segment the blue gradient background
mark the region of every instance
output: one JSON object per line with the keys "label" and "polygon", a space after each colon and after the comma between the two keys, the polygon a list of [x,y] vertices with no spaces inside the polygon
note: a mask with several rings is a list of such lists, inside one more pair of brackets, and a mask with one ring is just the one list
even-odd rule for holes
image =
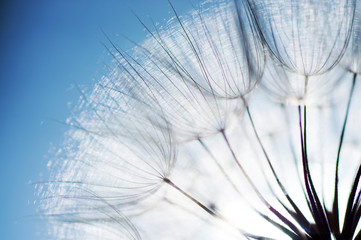
{"label": "blue gradient background", "polygon": [[[86,85],[106,72],[105,65],[110,59],[101,43],[107,41],[101,30],[102,29],[121,47],[127,49],[132,45],[117,34],[123,34],[138,42],[144,39],[145,31],[130,10],[134,10],[148,26],[152,24],[150,17],[156,22],[163,22],[173,16],[167,0],[33,0],[3,0],[0,6],[0,48],[1,52],[0,65],[0,199],[1,206],[0,223],[0,238],[6,240],[19,240],[46,239],[44,224],[36,214],[34,187],[30,182],[46,180],[49,173],[46,165],[52,155],[48,149],[57,148],[61,144],[63,135],[68,127],[58,122],[64,120],[70,115],[71,107],[69,103],[76,103],[80,94],[73,84]],[[183,13],[192,6],[189,0],[171,0],[178,12]]]}

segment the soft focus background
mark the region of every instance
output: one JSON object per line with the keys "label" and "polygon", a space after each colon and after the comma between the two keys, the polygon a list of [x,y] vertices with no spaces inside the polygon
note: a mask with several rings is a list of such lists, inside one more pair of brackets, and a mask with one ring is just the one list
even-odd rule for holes
{"label": "soft focus background", "polygon": [[[47,179],[49,173],[46,166],[52,155],[61,143],[63,135],[68,127],[62,123],[70,115],[72,106],[76,103],[80,93],[75,86],[85,86],[106,73],[106,65],[110,58],[102,44],[107,41],[101,29],[106,32],[115,43],[125,49],[130,48],[131,44],[121,36],[124,35],[137,42],[141,41],[146,34],[143,28],[131,11],[132,9],[150,27],[154,22],[162,24],[173,15],[167,0],[65,0],[61,1],[49,0],[2,0],[0,7],[0,47],[1,51],[0,66],[0,199],[1,206],[0,223],[0,238],[6,240],[19,240],[46,239],[44,223],[37,217],[33,184]],[[183,13],[198,1],[171,0],[178,12]]]}

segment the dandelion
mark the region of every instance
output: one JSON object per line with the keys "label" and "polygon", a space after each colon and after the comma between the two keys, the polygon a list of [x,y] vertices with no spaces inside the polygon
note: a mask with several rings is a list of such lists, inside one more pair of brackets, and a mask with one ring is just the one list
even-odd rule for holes
{"label": "dandelion", "polygon": [[115,73],[117,79],[121,75],[123,85],[126,78],[128,88],[145,88],[150,93],[147,101],[151,102],[149,106],[160,106],[161,110],[153,110],[159,111],[168,119],[179,136],[185,135],[180,141],[186,141],[214,134],[224,129],[232,123],[232,119],[240,115],[244,108],[244,103],[246,96],[255,86],[262,76],[263,71],[264,53],[261,45],[256,39],[255,30],[252,24],[250,13],[245,5],[239,6],[231,1],[220,1],[216,3],[212,2],[203,5],[203,11],[195,11],[187,18],[175,17],[166,28],[156,30],[155,33],[150,32],[151,37],[143,44],[135,49],[135,58],[122,53],[116,46],[118,63],[121,65],[119,73]]}
{"label": "dandelion", "polygon": [[344,1],[280,1],[276,0],[256,1],[251,0],[250,3],[252,9],[261,35],[262,40],[274,59],[292,71],[307,76],[324,73],[333,68],[342,57],[350,37],[353,19],[353,14],[355,10],[355,1],[346,0]]}
{"label": "dandelion", "polygon": [[[83,102],[79,105],[86,108],[75,118],[71,119],[69,123],[74,128],[69,133],[68,139],[64,148],[65,152],[58,155],[63,161],[52,181],[47,183],[48,191],[44,196],[43,206],[48,209],[47,214],[56,220],[63,218],[64,222],[75,223],[80,222],[86,224],[89,220],[92,224],[99,223],[103,224],[115,221],[119,225],[125,225],[128,220],[122,216],[125,212],[129,214],[141,211],[141,207],[137,204],[159,189],[163,181],[170,173],[176,159],[177,151],[172,141],[170,130],[164,131],[155,127],[156,121],[162,121],[153,116],[151,122],[146,120],[150,116],[143,110],[143,115],[129,107],[130,101],[126,102],[121,99],[109,99],[108,105],[101,105],[93,99],[84,95]],[[97,88],[95,92],[98,98],[100,93]],[[126,123],[127,129],[122,129]],[[123,119],[125,113],[127,118]],[[117,214],[121,216],[113,217]],[[55,232],[59,231],[56,227]]]}
{"label": "dandelion", "polygon": [[[275,1],[272,0],[268,1],[249,1],[261,36],[261,40],[267,48],[270,56],[272,58],[285,69],[284,71],[289,71],[304,76],[303,87],[303,94],[298,96],[300,103],[306,100],[308,89],[309,77],[327,72],[336,66],[341,59],[343,55],[350,38],[355,8],[355,1]],[[299,82],[301,81],[291,79],[287,82]],[[297,75],[293,77],[297,79]]]}
{"label": "dandelion", "polygon": [[[49,237],[57,239],[329,239],[359,239],[361,235],[359,223],[361,190],[358,184],[361,175],[360,164],[359,137],[349,133],[346,127],[358,132],[359,119],[354,117],[359,105],[352,101],[352,96],[360,93],[356,85],[357,71],[357,24],[358,14],[354,1],[246,1],[214,0],[203,3],[199,10],[193,10],[186,16],[179,16],[174,6],[170,3],[175,15],[165,26],[151,30],[140,21],[149,33],[144,43],[136,43],[132,51],[125,51],[108,37],[104,45],[113,58],[109,73],[97,82],[91,91],[80,90],[81,100],[68,122],[71,127],[53,169],[53,175],[41,190],[41,210],[50,223]],[[349,72],[354,75],[350,90],[347,80]]]}
{"label": "dandelion", "polygon": [[243,97],[253,89],[262,76],[264,64],[264,53],[261,45],[256,39],[256,30],[252,20],[248,5],[244,2],[237,3],[230,1],[222,1],[214,2],[210,1],[202,4],[202,9],[198,11],[194,11],[190,16],[180,18],[176,16],[167,27],[157,32],[156,36],[146,43],[145,47],[149,49],[149,53],[157,59],[158,66],[165,72],[171,72],[177,77],[199,88],[203,91],[221,98],[236,98]]}
{"label": "dandelion", "polygon": [[282,65],[275,64],[273,61],[268,61],[265,69],[265,73],[260,86],[264,89],[271,100],[279,102],[282,104],[289,104],[296,105],[301,103],[310,106],[326,107],[330,102],[331,93],[345,76],[347,73],[339,66],[323,74],[308,77],[307,88],[307,93],[305,93],[305,76],[290,71]]}
{"label": "dandelion", "polygon": [[356,0],[356,6],[355,11],[354,22],[351,34],[349,46],[348,47],[345,56],[342,60],[341,65],[349,71],[355,73],[359,74],[360,72],[360,44],[361,24],[360,26],[361,9],[360,2]]}

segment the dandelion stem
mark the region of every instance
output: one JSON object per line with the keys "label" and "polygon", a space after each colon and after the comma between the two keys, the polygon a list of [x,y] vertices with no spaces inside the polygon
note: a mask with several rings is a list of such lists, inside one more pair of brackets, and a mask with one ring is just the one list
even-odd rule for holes
{"label": "dandelion stem", "polygon": [[226,172],[217,159],[213,154],[209,148],[207,146],[202,139],[199,138],[198,140],[207,153],[208,153],[213,160],[226,179],[231,185],[233,188],[239,195],[246,204],[256,213],[268,221],[269,221],[269,218],[268,218],[262,213],[255,208],[252,203],[251,203],[247,200],[239,189]]}
{"label": "dandelion stem", "polygon": [[212,210],[203,204],[186,192],[179,187],[175,184],[169,179],[168,178],[164,178],[163,181],[169,185],[177,190],[189,199],[195,203],[209,214],[214,217],[222,219],[224,219]]}
{"label": "dandelion stem", "polygon": [[307,109],[305,104],[303,108],[304,118],[303,120],[304,124],[304,128],[302,125],[302,114],[301,105],[298,105],[299,121],[300,134],[303,170],[305,185],[306,190],[308,199],[309,206],[311,207],[311,212],[318,228],[316,231],[322,239],[330,239],[330,232],[328,223],[326,217],[325,212],[322,206],[316,191],[312,180],[308,162],[307,151]]}
{"label": "dandelion stem", "polygon": [[[282,103],[282,108],[285,118],[286,125],[288,130],[289,130],[287,136],[288,134],[288,141],[292,156],[296,171],[297,171],[297,176],[301,187],[302,185],[302,177],[300,173],[298,165],[298,161],[296,153],[295,147],[292,141],[292,136],[290,131],[291,129],[290,119],[289,118],[285,107]],[[306,193],[304,188],[302,186],[302,190],[305,197],[306,197]]]}
{"label": "dandelion stem", "polygon": [[224,139],[226,143],[228,148],[230,151],[235,162],[243,174],[246,178],[248,182],[254,190],[258,196],[261,200],[269,205],[253,182],[250,177],[245,170],[239,161],[233,150],[232,146],[231,146],[229,141],[227,135],[226,135],[224,130],[221,131],[221,132]]}
{"label": "dandelion stem", "polygon": [[356,191],[359,187],[359,183],[361,175],[361,164],[359,167],[352,186],[349,196],[346,210],[344,220],[343,227],[341,235],[344,239],[347,239],[352,237],[355,231],[359,221],[361,215],[360,208],[360,197],[361,191],[359,190],[356,198]]}
{"label": "dandelion stem", "polygon": [[271,170],[273,175],[275,178],[279,186],[287,198],[288,198],[288,194],[285,189],[283,185],[280,181],[276,173],[268,155],[262,142],[259,136],[258,132],[256,128],[252,117],[248,106],[247,108],[247,114],[251,123],[252,128],[258,142],[261,148],[264,155]]}
{"label": "dandelion stem", "polygon": [[209,208],[196,199],[188,193],[182,189],[174,183],[169,179],[167,178],[163,178],[163,181],[181,193],[186,197],[196,204],[213,217],[218,219],[226,223],[232,227],[236,229],[244,236],[248,239],[250,238],[248,237],[257,237],[257,238],[259,237],[248,233],[243,230],[238,228],[233,224],[223,217],[223,216]]}
{"label": "dandelion stem", "polygon": [[[287,191],[282,183],[279,178],[272,164],[269,156],[260,138],[257,130],[254,123],[252,116],[250,112],[249,107],[247,107],[247,114],[251,123],[253,131],[262,150],[269,166],[276,181],[278,185],[292,207],[296,212],[302,223],[303,224],[308,224],[307,220],[302,213],[302,212],[297,206],[293,200],[289,195]],[[286,208],[288,211],[290,210]]]}
{"label": "dandelion stem", "polygon": [[224,139],[227,145],[227,146],[231,153],[235,162],[245,177],[247,181],[255,192],[258,197],[275,216],[277,217],[285,224],[291,229],[294,231],[289,233],[284,232],[290,236],[294,234],[295,233],[298,235],[303,235],[303,232],[302,232],[289,220],[285,217],[267,201],[258,189],[254,183],[241,164],[238,159],[234,152],[232,147],[231,146],[227,136],[224,130],[221,131],[221,132]]}
{"label": "dandelion stem", "polygon": [[338,200],[338,189],[339,169],[340,154],[341,152],[342,146],[345,132],[351,104],[353,94],[356,82],[357,74],[358,73],[354,73],[353,75],[352,84],[349,95],[346,111],[342,129],[340,137],[337,155],[336,161],[335,172],[335,180],[334,195],[332,213],[336,215],[335,216],[336,223],[334,223],[335,227],[337,233],[340,233],[338,205],[339,205]]}

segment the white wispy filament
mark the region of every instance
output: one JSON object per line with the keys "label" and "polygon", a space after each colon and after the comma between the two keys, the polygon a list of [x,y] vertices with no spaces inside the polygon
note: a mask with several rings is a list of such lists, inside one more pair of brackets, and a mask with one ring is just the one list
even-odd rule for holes
{"label": "white wispy filament", "polygon": [[360,158],[360,104],[354,99],[361,94],[357,83],[359,71],[359,1],[345,0],[336,1],[230,0],[209,0],[185,16],[179,16],[172,4],[169,4],[175,15],[165,26],[152,29],[142,23],[148,33],[148,37],[129,51],[125,51],[106,35],[105,47],[113,58],[109,72],[89,90],[80,89],[81,99],[67,123],[70,127],[64,144],[56,155],[50,180],[42,184],[40,203],[41,213],[49,222],[48,239],[124,239],[128,240],[169,239],[237,239],[354,240],[361,239],[359,220],[361,215]]}

